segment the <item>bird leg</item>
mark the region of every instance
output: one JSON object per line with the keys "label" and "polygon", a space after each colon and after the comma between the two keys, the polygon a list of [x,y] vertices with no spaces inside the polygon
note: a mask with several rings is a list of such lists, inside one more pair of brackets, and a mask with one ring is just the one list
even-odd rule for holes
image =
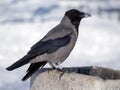
{"label": "bird leg", "polygon": [[60,75],[59,79],[61,80],[61,78],[64,74],[64,73],[67,71],[62,68],[62,67],[59,63],[57,64],[50,62],[49,63],[52,68],[57,70],[58,71],[62,72]]}

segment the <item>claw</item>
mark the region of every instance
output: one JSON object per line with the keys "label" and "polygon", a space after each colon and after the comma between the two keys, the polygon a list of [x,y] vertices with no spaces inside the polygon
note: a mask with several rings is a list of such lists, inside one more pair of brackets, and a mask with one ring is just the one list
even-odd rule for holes
{"label": "claw", "polygon": [[66,69],[62,69],[58,68],[56,70],[61,72],[59,78],[60,81],[62,77],[66,72],[68,73],[70,72]]}
{"label": "claw", "polygon": [[59,78],[60,81],[65,72],[63,69],[57,68],[58,69],[56,70],[61,72]]}

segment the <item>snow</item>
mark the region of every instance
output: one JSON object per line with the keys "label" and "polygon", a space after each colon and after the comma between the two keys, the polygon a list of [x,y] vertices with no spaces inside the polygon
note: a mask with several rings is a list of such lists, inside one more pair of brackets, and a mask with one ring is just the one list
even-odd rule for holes
{"label": "snow", "polygon": [[[51,29],[59,23],[63,16],[65,11],[73,7],[77,8],[78,7],[79,9],[79,5],[77,1],[67,3],[68,2],[57,0],[55,1],[51,0],[41,1],[41,2],[37,0],[3,0],[5,1],[0,1],[0,19],[1,17],[0,24],[0,63],[0,90],[15,90],[13,89],[19,90],[23,89],[24,90],[29,90],[29,79],[25,82],[20,81],[25,74],[28,67],[28,65],[22,67],[13,71],[9,72],[4,69],[7,67],[25,55],[32,45],[33,45],[38,41]],[[116,19],[117,16],[113,16],[115,15],[114,13],[111,19],[107,18],[107,15],[100,16],[96,16],[96,15],[97,14],[93,13],[92,17],[84,19],[81,21],[79,35],[75,48],[65,62],[61,63],[63,67],[90,66],[95,65],[117,69],[119,70],[120,66],[120,60],[119,62],[120,57],[119,52],[120,54],[120,30],[119,23]],[[79,4],[81,5],[87,5],[87,1],[81,1],[83,2]],[[91,6],[93,5],[94,9],[97,6],[96,3],[92,3]],[[109,6],[112,4],[116,5],[116,2],[112,1]],[[37,10],[39,11],[35,14],[36,9]],[[7,12],[4,11],[7,10]]]}

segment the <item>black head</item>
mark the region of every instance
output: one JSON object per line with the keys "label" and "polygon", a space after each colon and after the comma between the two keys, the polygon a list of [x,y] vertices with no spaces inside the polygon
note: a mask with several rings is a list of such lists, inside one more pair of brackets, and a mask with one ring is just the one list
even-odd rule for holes
{"label": "black head", "polygon": [[85,18],[90,16],[92,15],[82,12],[81,12],[75,9],[70,9],[72,10],[68,10],[65,14],[67,17],[68,15],[68,17],[71,21],[73,25],[76,25],[74,26],[78,29],[79,24],[82,18]]}

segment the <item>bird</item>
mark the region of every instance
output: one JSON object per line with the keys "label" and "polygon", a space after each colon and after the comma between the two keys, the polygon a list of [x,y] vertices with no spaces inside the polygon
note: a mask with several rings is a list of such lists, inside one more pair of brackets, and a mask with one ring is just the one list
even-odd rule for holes
{"label": "bird", "polygon": [[76,43],[78,37],[79,31],[79,27],[80,23],[83,18],[90,17],[91,15],[87,13],[79,11],[80,10],[75,9],[71,9],[66,11],[60,23],[52,29],[40,40],[34,45],[33,45],[27,53],[27,54],[17,61],[10,66],[6,68],[6,70],[11,71],[20,67],[26,64],[30,63],[30,65],[26,72],[28,73],[23,77],[22,81],[24,81],[28,79],[30,77],[39,69],[40,69],[48,63],[49,63],[51,67],[55,69],[64,61],[65,61],[70,54],[74,47]]}

